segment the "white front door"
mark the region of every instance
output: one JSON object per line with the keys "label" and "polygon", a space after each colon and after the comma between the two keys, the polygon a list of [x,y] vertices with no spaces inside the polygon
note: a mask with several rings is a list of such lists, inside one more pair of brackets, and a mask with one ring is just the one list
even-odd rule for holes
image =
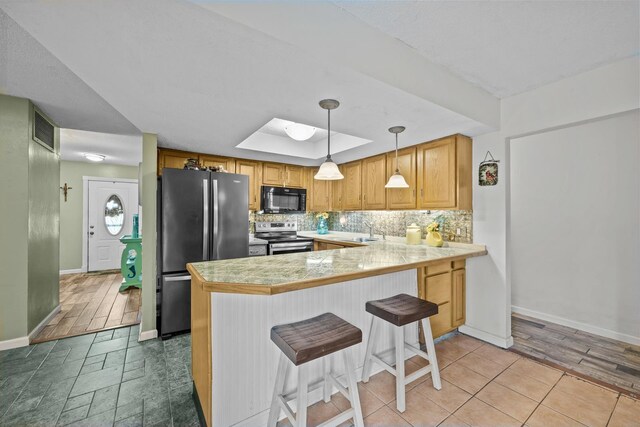
{"label": "white front door", "polygon": [[138,184],[130,182],[94,181],[89,181],[88,190],[88,271],[94,271],[116,269],[120,269],[121,254],[124,247],[119,240],[123,235],[131,234],[132,228],[133,215],[138,213]]}

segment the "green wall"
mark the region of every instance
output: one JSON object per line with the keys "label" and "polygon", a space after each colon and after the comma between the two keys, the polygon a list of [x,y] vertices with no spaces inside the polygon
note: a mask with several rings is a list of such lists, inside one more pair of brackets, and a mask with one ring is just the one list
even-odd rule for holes
{"label": "green wall", "polygon": [[30,107],[29,100],[0,95],[0,183],[0,199],[4,202],[0,203],[0,278],[0,341],[8,340],[26,336],[28,332],[27,323],[28,235],[28,213],[29,209],[28,190],[28,165],[29,113]]}
{"label": "green wall", "polygon": [[141,166],[142,184],[142,233],[143,255],[143,277],[141,309],[142,313],[141,332],[148,332],[156,330],[156,247],[157,243],[156,222],[157,156],[157,135],[143,132],[143,161]]}
{"label": "green wall", "polygon": [[59,195],[60,211],[60,261],[59,270],[81,269],[82,265],[82,243],[83,237],[82,233],[83,213],[83,176],[119,178],[130,179],[138,179],[138,167],[96,163],[69,161],[60,161],[60,173],[59,186],[63,187],[65,183],[73,189],[68,191],[68,197],[66,203],[61,190]]}
{"label": "green wall", "polygon": [[59,304],[59,205],[58,198],[59,166],[59,128],[55,130],[55,148],[53,152],[32,140],[33,107],[30,100],[0,95],[0,195],[0,258],[0,342],[27,336]]}
{"label": "green wall", "polygon": [[[29,216],[28,251],[28,331],[32,331],[59,303],[59,243],[60,219],[59,190],[58,185],[60,172],[59,157],[59,128],[55,128],[55,148],[54,153],[33,140],[30,135],[29,143]],[[30,133],[33,127],[29,126]]]}

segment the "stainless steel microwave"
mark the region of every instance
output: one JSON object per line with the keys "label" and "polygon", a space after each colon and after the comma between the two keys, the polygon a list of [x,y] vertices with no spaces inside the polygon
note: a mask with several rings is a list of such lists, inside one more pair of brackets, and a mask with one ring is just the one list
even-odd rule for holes
{"label": "stainless steel microwave", "polygon": [[306,189],[281,187],[263,186],[261,188],[261,211],[264,213],[302,213],[306,212]]}

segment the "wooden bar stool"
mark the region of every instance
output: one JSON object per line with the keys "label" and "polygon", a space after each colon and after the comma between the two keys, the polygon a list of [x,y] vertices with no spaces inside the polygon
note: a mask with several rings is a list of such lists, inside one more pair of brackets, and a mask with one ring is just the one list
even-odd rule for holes
{"label": "wooden bar stool", "polygon": [[[372,362],[376,362],[382,366],[389,372],[396,377],[396,393],[397,409],[401,412],[405,412],[405,385],[431,372],[434,388],[441,390],[441,384],[438,365],[429,317],[438,313],[438,305],[406,294],[400,294],[389,298],[366,302],[366,311],[373,315],[366,351],[362,376],[362,381],[366,383],[370,377]],[[395,369],[373,354],[373,348],[379,324],[383,320],[395,325],[395,342],[396,364]],[[422,322],[427,350],[427,353],[405,342],[403,327],[407,324],[420,321]],[[421,357],[428,361],[428,365],[407,376],[404,368],[405,350]]]}
{"label": "wooden bar stool", "polygon": [[[323,380],[313,389],[323,386],[323,400],[328,403],[331,397],[332,384],[351,402],[351,408],[324,422],[320,426],[335,426],[352,418],[357,427],[363,427],[363,420],[353,361],[350,347],[362,342],[362,331],[358,328],[331,313],[326,313],[319,316],[299,322],[275,326],[271,330],[271,339],[281,350],[273,396],[269,414],[268,427],[275,427],[282,409],[294,427],[306,427],[307,421],[308,391],[308,362],[323,357]],[[330,356],[342,349],[348,385],[346,389],[334,376],[331,371]],[[284,395],[285,380],[289,364],[287,358],[297,367],[298,372],[297,391]],[[295,416],[288,403],[297,398],[297,412]]]}

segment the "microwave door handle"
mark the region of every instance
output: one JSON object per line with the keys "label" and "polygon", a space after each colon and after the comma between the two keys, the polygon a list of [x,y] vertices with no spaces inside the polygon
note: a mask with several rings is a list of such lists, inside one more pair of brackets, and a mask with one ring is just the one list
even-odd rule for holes
{"label": "microwave door handle", "polygon": [[208,260],[209,256],[208,252],[209,244],[209,200],[208,179],[203,179],[203,218],[202,241],[203,239],[202,248],[202,255],[204,261]]}

